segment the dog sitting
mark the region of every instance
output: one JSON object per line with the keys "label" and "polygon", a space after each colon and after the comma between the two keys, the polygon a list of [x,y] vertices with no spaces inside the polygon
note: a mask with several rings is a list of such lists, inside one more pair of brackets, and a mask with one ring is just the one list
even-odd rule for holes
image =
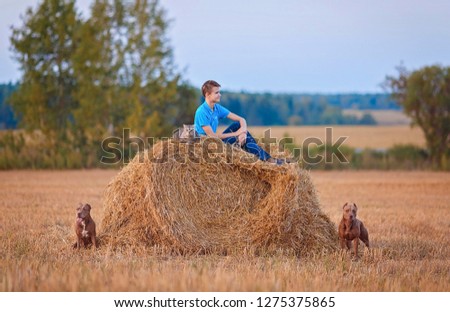
{"label": "dog sitting", "polygon": [[91,243],[96,249],[98,246],[96,236],[96,226],[94,221],[90,215],[91,206],[88,204],[84,204],[84,205],[80,203],[79,207],[77,209],[76,217],[75,230],[77,237],[77,242],[73,245],[73,249],[74,248],[80,249],[82,243],[86,249]]}
{"label": "dog sitting", "polygon": [[343,216],[340,223],[338,232],[340,240],[341,247],[343,250],[346,246],[349,250],[351,247],[351,243],[353,240],[354,252],[356,257],[358,257],[358,250],[359,238],[369,249],[369,237],[368,232],[366,228],[362,222],[356,218],[357,214],[358,206],[354,203],[346,203],[343,207]]}

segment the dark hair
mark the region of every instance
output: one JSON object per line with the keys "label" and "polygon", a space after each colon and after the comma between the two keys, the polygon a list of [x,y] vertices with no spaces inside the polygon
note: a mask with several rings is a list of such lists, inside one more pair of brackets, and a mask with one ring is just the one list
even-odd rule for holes
{"label": "dark hair", "polygon": [[202,87],[202,93],[205,98],[206,96],[206,94],[211,92],[212,88],[215,87],[221,87],[221,85],[215,81],[213,80],[209,80],[205,82]]}

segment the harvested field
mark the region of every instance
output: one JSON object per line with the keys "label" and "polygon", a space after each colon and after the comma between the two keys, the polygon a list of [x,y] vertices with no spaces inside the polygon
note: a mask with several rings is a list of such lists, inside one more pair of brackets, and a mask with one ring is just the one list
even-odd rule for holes
{"label": "harvested field", "polygon": [[450,291],[450,174],[437,172],[399,172],[355,171],[311,172],[312,181],[317,191],[322,210],[336,223],[340,220],[340,209],[345,201],[354,201],[360,206],[359,217],[367,226],[373,247],[371,252],[364,251],[359,261],[353,260],[348,253],[337,252],[300,257],[285,254],[255,255],[245,251],[231,255],[181,255],[166,253],[162,248],[141,246],[135,249],[124,247],[114,249],[104,245],[97,251],[89,250],[73,251],[70,245],[75,238],[72,224],[75,220],[75,208],[80,201],[92,203],[92,215],[98,224],[102,218],[103,195],[108,184],[119,171],[81,170],[77,171],[0,171],[0,244],[0,291]]}
{"label": "harvested field", "polygon": [[411,118],[404,114],[404,112],[400,110],[371,110],[349,109],[343,109],[342,111],[343,115],[347,115],[354,116],[360,119],[365,113],[369,113],[373,117],[377,123],[377,125],[409,125],[411,122]]}
{"label": "harvested field", "polygon": [[[249,127],[249,131],[256,137],[263,137],[264,132],[268,129],[271,129],[271,136],[279,140],[287,135],[293,138],[295,144],[300,146],[308,138],[318,138],[325,143],[325,127],[332,127],[333,144],[340,137],[348,137],[342,144],[355,148],[387,149],[396,144],[411,144],[425,148],[425,139],[421,129],[417,127],[412,128],[408,125],[393,125],[391,126],[295,126]],[[222,126],[219,131],[224,129]]]}

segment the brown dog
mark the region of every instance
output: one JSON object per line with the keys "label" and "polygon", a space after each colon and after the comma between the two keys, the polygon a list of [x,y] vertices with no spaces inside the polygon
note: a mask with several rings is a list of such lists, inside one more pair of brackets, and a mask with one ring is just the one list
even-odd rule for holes
{"label": "brown dog", "polygon": [[75,248],[80,249],[82,242],[86,249],[91,243],[96,249],[98,247],[96,237],[96,228],[94,220],[91,218],[90,214],[91,206],[88,204],[84,204],[84,205],[80,203],[79,207],[77,209],[75,228],[75,230],[77,237],[77,242],[72,246]]}
{"label": "brown dog", "polygon": [[349,250],[351,247],[351,242],[353,241],[355,256],[358,257],[358,248],[359,240],[360,238],[369,249],[369,237],[368,232],[364,225],[361,221],[356,218],[357,214],[358,207],[353,203],[346,203],[343,207],[343,216],[341,221],[339,225],[339,233],[341,248],[344,249],[346,245]]}

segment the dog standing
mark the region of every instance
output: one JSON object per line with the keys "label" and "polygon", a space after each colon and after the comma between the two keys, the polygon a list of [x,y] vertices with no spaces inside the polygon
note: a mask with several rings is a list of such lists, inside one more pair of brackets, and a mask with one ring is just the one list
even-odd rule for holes
{"label": "dog standing", "polygon": [[351,247],[351,243],[353,240],[354,252],[356,257],[358,257],[358,248],[359,240],[360,238],[369,249],[369,237],[368,232],[366,228],[362,222],[356,218],[357,214],[358,206],[354,203],[346,203],[343,207],[343,216],[340,223],[338,232],[340,240],[341,247],[343,250],[346,246],[349,250]]}
{"label": "dog standing", "polygon": [[86,249],[88,245],[92,244],[96,248],[98,247],[96,237],[96,228],[94,220],[91,218],[90,214],[91,206],[88,204],[84,204],[84,205],[80,203],[79,207],[77,209],[76,217],[75,230],[77,237],[77,242],[72,246],[75,248],[80,249],[82,242]]}

